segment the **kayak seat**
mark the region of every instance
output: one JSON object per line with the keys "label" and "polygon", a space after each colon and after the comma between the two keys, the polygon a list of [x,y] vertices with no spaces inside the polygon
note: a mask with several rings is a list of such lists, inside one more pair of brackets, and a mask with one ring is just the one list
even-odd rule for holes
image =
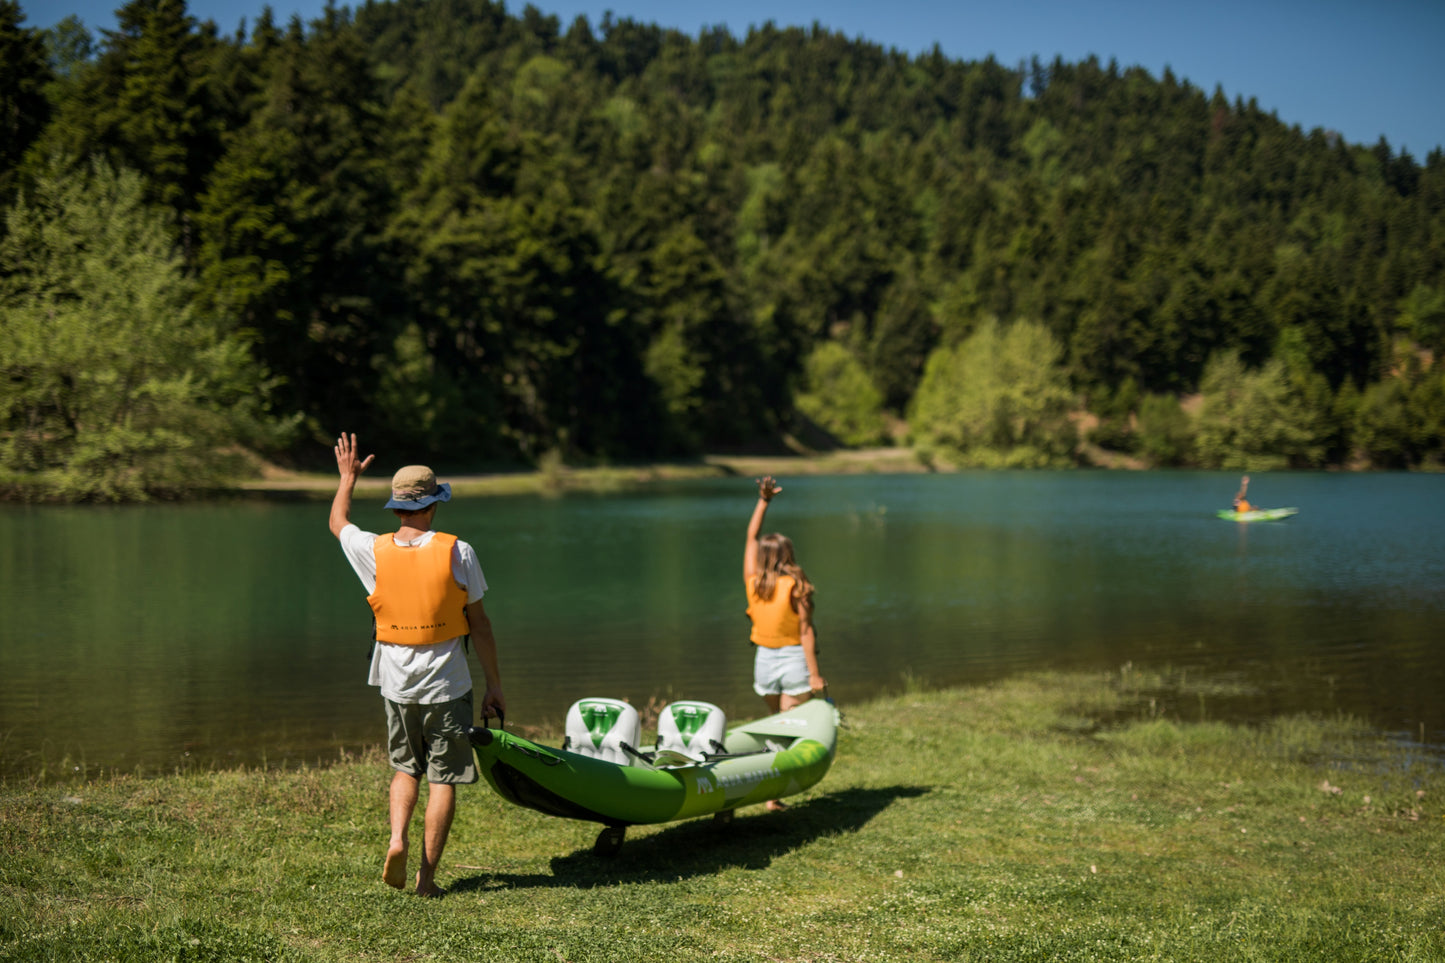
{"label": "kayak seat", "polygon": [[707,756],[727,753],[723,742],[726,730],[726,716],[720,708],[710,703],[698,701],[678,701],[665,706],[659,714],[656,750],[675,752],[701,762]]}
{"label": "kayak seat", "polygon": [[566,718],[563,748],[581,755],[625,765],[632,765],[641,734],[640,718],[636,709],[628,703],[620,700],[602,697],[580,699],[569,708]]}

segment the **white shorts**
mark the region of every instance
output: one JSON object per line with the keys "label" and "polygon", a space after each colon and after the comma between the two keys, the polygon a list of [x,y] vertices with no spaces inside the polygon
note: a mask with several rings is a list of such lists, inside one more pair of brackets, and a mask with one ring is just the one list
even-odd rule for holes
{"label": "white shorts", "polygon": [[795,696],[811,693],[808,668],[802,645],[798,644],[775,648],[756,646],[754,681],[755,692],[761,696],[784,694]]}

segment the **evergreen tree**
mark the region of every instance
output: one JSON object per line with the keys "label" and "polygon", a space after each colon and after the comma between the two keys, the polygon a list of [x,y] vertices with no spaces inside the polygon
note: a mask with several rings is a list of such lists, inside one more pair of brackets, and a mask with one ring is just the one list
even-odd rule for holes
{"label": "evergreen tree", "polygon": [[[195,244],[190,214],[221,149],[209,71],[218,41],[212,34],[201,32],[181,0],[132,0],[117,10],[118,30],[104,32],[104,41],[94,63],[70,61],[64,82],[56,87],[55,120],[47,129],[41,145],[41,157],[66,156],[78,162],[97,155],[142,174],[149,200],[169,206],[176,215],[185,251],[193,253]],[[71,32],[62,37],[74,47],[65,56],[74,59],[85,45]]]}
{"label": "evergreen tree", "polygon": [[45,41],[51,66],[58,79],[72,80],[94,61],[94,39],[81,20],[76,15],[68,15],[45,33]]}
{"label": "evergreen tree", "polygon": [[106,123],[113,127],[120,142],[123,161],[146,175],[156,200],[179,210],[187,208],[199,192],[201,172],[189,163],[203,134],[205,105],[200,96],[204,81],[197,64],[199,41],[194,20],[187,14],[184,0],[132,0],[117,11],[120,30],[115,54],[124,58],[122,84]]}
{"label": "evergreen tree", "polygon": [[[519,136],[508,120],[518,101],[499,96],[479,70],[439,121],[415,186],[407,193],[389,231],[400,247],[420,322],[437,348],[437,363],[462,390],[463,410],[455,412],[450,430],[470,435],[472,448],[485,456],[535,458],[554,450],[567,457],[628,454],[653,450],[656,430],[636,330],[616,316],[613,283],[601,269],[596,228],[567,185],[581,180],[577,162],[553,135]],[[560,89],[543,78],[533,78],[531,94],[541,86]],[[536,106],[530,94],[520,97],[523,112]]]}
{"label": "evergreen tree", "polygon": [[401,327],[394,265],[381,238],[391,201],[385,160],[381,155],[383,116],[363,50],[344,16],[330,7],[310,37],[295,19],[269,60],[257,107],[246,127],[236,133],[212,175],[197,217],[203,239],[200,255],[200,305],[236,318],[259,335],[259,356],[284,382],[279,391],[285,405],[308,414],[313,437],[325,437],[336,424],[370,424],[375,354],[389,346]]}
{"label": "evergreen tree", "polygon": [[22,157],[47,123],[50,109],[43,90],[53,77],[46,56],[44,40],[39,31],[20,27],[25,17],[16,0],[0,0],[0,209],[4,208],[16,187],[16,171]]}

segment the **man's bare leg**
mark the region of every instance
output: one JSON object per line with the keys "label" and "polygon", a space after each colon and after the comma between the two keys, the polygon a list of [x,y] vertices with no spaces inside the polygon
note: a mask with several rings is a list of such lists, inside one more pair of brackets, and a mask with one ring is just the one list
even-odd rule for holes
{"label": "man's bare leg", "polygon": [[383,879],[389,885],[398,889],[404,889],[408,851],[408,826],[419,796],[419,778],[396,770],[393,776],[389,793],[389,812],[391,835],[383,870]]}
{"label": "man's bare leg", "polygon": [[441,892],[434,882],[434,876],[447,841],[455,810],[455,787],[449,784],[429,783],[424,828],[424,849],[420,866],[416,875],[416,894],[423,896],[438,896]]}

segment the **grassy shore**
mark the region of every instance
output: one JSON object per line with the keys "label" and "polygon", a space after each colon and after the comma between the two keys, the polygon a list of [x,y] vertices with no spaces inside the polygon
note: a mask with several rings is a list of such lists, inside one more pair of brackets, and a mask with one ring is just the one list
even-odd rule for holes
{"label": "grassy shore", "polygon": [[[806,475],[880,473],[916,473],[933,470],[912,448],[876,448],[805,455],[759,455],[743,456],[709,455],[692,462],[660,463],[632,466],[575,467],[547,460],[537,470],[468,475],[441,475],[457,496],[471,496],[619,491],[661,481],[734,477],[750,478],[770,473],[782,478]],[[235,490],[249,494],[321,499],[331,497],[336,487],[336,474],[296,472],[263,465],[257,467],[259,477],[236,483]],[[356,491],[364,495],[382,495],[388,490],[389,475],[373,472],[359,480]]]}
{"label": "grassy shore", "polygon": [[440,878],[445,897],[433,902],[390,890],[380,880],[388,771],[379,756],[343,759],[327,769],[124,777],[67,785],[10,784],[0,789],[0,959],[32,961],[434,960],[543,961],[1369,960],[1445,960],[1445,775],[1439,762],[1343,719],[1281,718],[1258,728],[1174,721],[1156,709],[1182,693],[1182,681],[1125,670],[1111,675],[1034,675],[980,688],[910,693],[847,707],[837,762],[828,776],[783,814],[747,809],[727,828],[706,820],[632,829],[620,855],[608,861],[590,854],[596,827],[511,808],[483,786],[465,787]]}

